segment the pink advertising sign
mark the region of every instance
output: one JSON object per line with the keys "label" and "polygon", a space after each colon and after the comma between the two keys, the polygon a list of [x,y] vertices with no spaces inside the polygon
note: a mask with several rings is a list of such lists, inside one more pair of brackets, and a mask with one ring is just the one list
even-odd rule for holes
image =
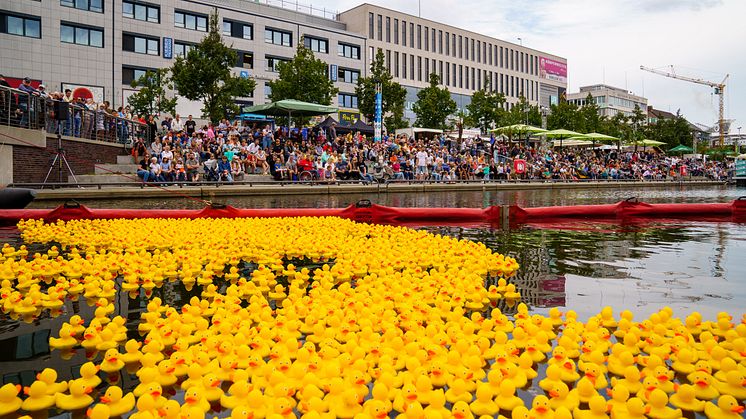
{"label": "pink advertising sign", "polygon": [[567,64],[562,62],[551,59],[544,57],[539,58],[540,73],[540,77],[547,79],[564,83],[567,83]]}

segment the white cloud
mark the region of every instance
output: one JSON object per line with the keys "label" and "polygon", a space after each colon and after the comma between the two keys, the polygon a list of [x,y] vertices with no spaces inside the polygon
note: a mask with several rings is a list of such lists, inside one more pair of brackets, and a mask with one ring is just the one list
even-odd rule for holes
{"label": "white cloud", "polygon": [[[568,61],[570,91],[575,91],[582,85],[604,82],[645,95],[654,107],[675,112],[679,108],[690,121],[713,125],[717,117],[717,100],[708,88],[639,71],[639,66],[662,67],[673,63],[681,74],[719,82],[726,74],[730,74],[726,91],[726,118],[736,119],[734,127],[746,124],[746,50],[743,46],[746,29],[741,17],[746,16],[746,0],[460,0],[421,0],[422,17],[464,28],[515,43],[521,38],[524,45],[565,57]],[[384,7],[417,15],[417,1],[382,0],[374,2]],[[312,4],[342,11],[358,5],[357,1],[315,0]]]}

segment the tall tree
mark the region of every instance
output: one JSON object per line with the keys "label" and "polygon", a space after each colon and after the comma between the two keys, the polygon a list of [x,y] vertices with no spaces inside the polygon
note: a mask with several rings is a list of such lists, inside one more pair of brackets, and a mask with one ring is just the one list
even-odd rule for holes
{"label": "tall tree", "polygon": [[530,105],[525,97],[521,95],[518,102],[512,106],[510,110],[507,113],[505,120],[503,121],[505,125],[520,124],[526,124],[536,126],[541,126],[541,113],[538,106]]}
{"label": "tall tree", "polygon": [[381,82],[382,102],[382,113],[384,120],[384,124],[388,132],[392,132],[396,129],[406,127],[410,124],[403,118],[406,95],[406,89],[398,83],[394,81],[392,76],[385,64],[385,56],[382,49],[379,48],[374,59],[371,64],[369,76],[359,78],[355,89],[358,100],[359,110],[368,120],[372,121],[374,117],[375,107],[375,87],[377,82]]}
{"label": "tall tree", "polygon": [[582,129],[580,122],[581,122],[580,116],[577,105],[575,105],[565,100],[561,100],[557,105],[551,105],[551,112],[547,118],[547,127],[551,130],[557,129],[580,130]]}
{"label": "tall tree", "polygon": [[439,88],[440,80],[439,76],[433,72],[429,76],[429,86],[419,91],[417,95],[418,99],[413,106],[413,111],[417,116],[415,124],[419,127],[442,129],[448,129],[447,119],[450,115],[454,114],[457,108],[456,102],[451,98],[449,90],[445,87]]}
{"label": "tall tree", "polygon": [[220,22],[217,9],[209,17],[209,31],[199,44],[190,50],[186,57],[178,56],[172,67],[172,79],[180,95],[190,100],[203,102],[202,112],[204,117],[208,118],[215,123],[233,113],[238,112],[238,108],[233,98],[250,96],[255,86],[255,81],[233,75],[231,69],[236,65],[237,53],[223,42],[221,35]]}
{"label": "tall tree", "polygon": [[295,56],[292,60],[277,64],[278,78],[267,83],[271,89],[270,100],[275,101],[290,99],[325,105],[330,105],[335,98],[339,91],[329,77],[327,64],[323,60],[316,58],[312,51],[305,46],[302,36],[297,45]]}
{"label": "tall tree", "polygon": [[584,132],[588,133],[595,132],[599,132],[601,125],[601,117],[599,114],[599,108],[590,92],[589,92],[586,98],[586,102],[580,109],[582,128]]}
{"label": "tall tree", "polygon": [[166,93],[166,89],[173,89],[168,67],[154,70],[147,70],[145,74],[139,78],[131,82],[131,87],[138,89],[137,93],[135,93],[128,98],[128,102],[131,107],[134,114],[139,115],[156,115],[162,112],[168,113],[174,115],[175,111],[177,99],[174,97],[169,99]]}
{"label": "tall tree", "polygon": [[476,91],[473,95],[471,101],[466,107],[468,114],[466,121],[469,125],[480,128],[484,132],[500,125],[505,113],[502,106],[505,102],[504,95],[491,89],[489,79],[487,79],[483,89]]}

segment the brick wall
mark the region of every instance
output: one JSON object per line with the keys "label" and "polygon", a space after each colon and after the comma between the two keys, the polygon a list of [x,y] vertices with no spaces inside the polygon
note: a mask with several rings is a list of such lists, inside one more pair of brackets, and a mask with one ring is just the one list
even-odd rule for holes
{"label": "brick wall", "polygon": [[[57,152],[57,139],[53,136],[48,136],[45,149],[17,145],[13,146],[13,182],[18,183],[42,183]],[[127,154],[120,144],[101,144],[62,139],[62,147],[66,153],[67,160],[73,172],[77,175],[94,173],[94,164],[105,163],[116,163],[116,156]],[[47,182],[68,182],[69,172],[64,164],[60,179],[57,162]]]}

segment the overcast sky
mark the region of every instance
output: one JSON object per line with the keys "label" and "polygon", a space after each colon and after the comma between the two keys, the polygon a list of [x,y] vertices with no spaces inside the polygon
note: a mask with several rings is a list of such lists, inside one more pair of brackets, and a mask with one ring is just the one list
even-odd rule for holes
{"label": "overcast sky", "polygon": [[[660,68],[673,64],[679,74],[719,82],[728,74],[725,105],[727,118],[734,119],[731,132],[736,133],[736,127],[743,126],[742,132],[746,134],[746,0],[421,0],[422,17],[449,24],[515,43],[521,38],[524,45],[568,58],[569,92],[576,92],[579,86],[604,82],[646,96],[653,107],[673,112],[679,109],[689,121],[712,125],[717,121],[717,98],[709,87],[676,80],[641,71],[639,65]],[[375,0],[370,3],[416,15],[419,7],[416,0]],[[313,0],[312,4],[342,11],[360,4],[358,0]]]}

